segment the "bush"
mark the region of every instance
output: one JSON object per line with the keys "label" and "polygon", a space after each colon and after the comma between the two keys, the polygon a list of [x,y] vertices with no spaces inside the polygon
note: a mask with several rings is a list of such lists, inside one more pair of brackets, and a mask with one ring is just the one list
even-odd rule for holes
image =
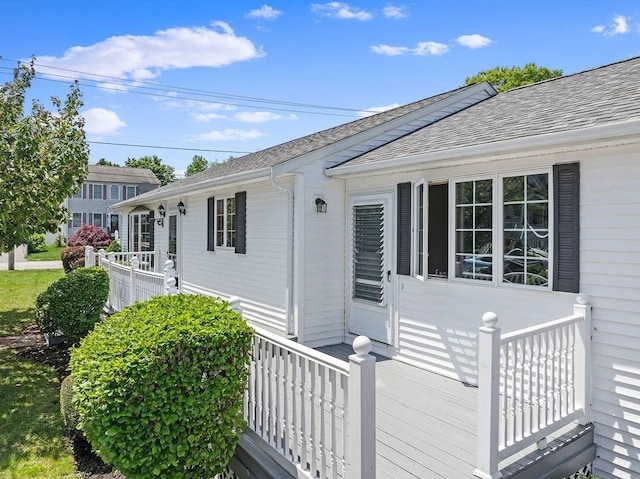
{"label": "bush", "polygon": [[45,236],[44,234],[31,234],[27,240],[27,254],[47,251]]}
{"label": "bush", "polygon": [[72,403],[73,391],[73,381],[74,383],[73,375],[69,375],[61,382],[60,393],[60,410],[64,425],[68,432],[74,434],[78,433],[79,431],[77,427],[78,423],[78,415],[76,410]]}
{"label": "bush", "polygon": [[76,342],[88,334],[88,333],[99,320],[109,292],[109,278],[106,270],[96,267],[76,269],[50,285],[47,289],[38,296],[36,302],[36,322],[43,333],[52,334],[62,333],[65,339]]}
{"label": "bush", "polygon": [[62,247],[66,246],[66,240],[64,236],[60,233],[59,233],[57,234],[56,234],[53,245],[57,247]]}
{"label": "bush", "polygon": [[249,353],[253,331],[238,314],[220,299],[193,295],[158,296],[146,302],[140,302],[122,310],[101,323],[72,351],[70,364],[75,380],[74,404],[80,417],[79,427],[100,456],[130,479],[212,477],[223,471],[233,454],[244,424],[242,402],[247,380]]}
{"label": "bush", "polygon": [[112,240],[108,247],[107,247],[105,251],[106,253],[113,252],[122,252],[120,244],[117,240]]}
{"label": "bush", "polygon": [[70,236],[67,245],[70,246],[85,246],[87,245],[92,246],[97,249],[106,247],[110,244],[111,240],[109,235],[106,231],[99,227],[91,225],[83,224],[75,233]]}
{"label": "bush", "polygon": [[69,273],[74,270],[85,266],[85,248],[82,246],[76,246],[72,247],[68,247],[62,250],[61,255],[61,259],[65,273]]}

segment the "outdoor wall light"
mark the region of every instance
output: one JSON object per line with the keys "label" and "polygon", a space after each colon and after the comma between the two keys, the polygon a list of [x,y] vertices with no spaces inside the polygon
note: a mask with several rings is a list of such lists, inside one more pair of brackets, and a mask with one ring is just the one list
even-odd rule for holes
{"label": "outdoor wall light", "polygon": [[165,208],[162,203],[158,206],[158,210],[159,214],[161,217],[165,217],[166,213]]}
{"label": "outdoor wall light", "polygon": [[317,197],[315,200],[315,205],[317,214],[318,213],[326,213],[327,211],[327,204],[321,197]]}
{"label": "outdoor wall light", "polygon": [[186,207],[182,201],[181,199],[180,201],[177,205],[177,208],[180,214],[185,215],[186,213]]}

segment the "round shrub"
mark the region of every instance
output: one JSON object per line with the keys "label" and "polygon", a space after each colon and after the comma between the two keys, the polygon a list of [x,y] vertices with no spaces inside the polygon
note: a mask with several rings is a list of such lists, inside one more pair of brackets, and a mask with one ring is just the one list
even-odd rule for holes
{"label": "round shrub", "polygon": [[85,336],[99,320],[109,292],[109,278],[106,270],[96,267],[76,269],[53,283],[36,298],[36,322],[43,333],[52,334],[61,333],[68,340],[76,342]]}
{"label": "round shrub", "polygon": [[223,471],[234,453],[235,447],[245,423],[243,419],[243,395],[248,376],[249,353],[253,331],[238,314],[220,299],[193,295],[158,296],[146,302],[136,303],[103,321],[72,351],[70,364],[75,380],[74,404],[80,417],[79,428],[105,462],[110,463],[130,479],[163,478],[210,478]]}
{"label": "round shrub", "polygon": [[31,234],[27,240],[27,254],[47,251],[45,235],[43,234]]}
{"label": "round shrub", "polygon": [[74,270],[79,268],[84,267],[85,259],[85,248],[82,246],[75,246],[73,247],[67,247],[62,250],[61,255],[61,259],[65,272],[69,273]]}
{"label": "round shrub", "polygon": [[99,227],[92,225],[83,224],[76,232],[71,235],[67,243],[68,246],[85,246],[87,245],[92,246],[97,249],[103,247],[107,247],[111,241],[109,234],[106,231]]}
{"label": "round shrub", "polygon": [[61,414],[65,428],[71,433],[74,434],[79,432],[77,427],[78,423],[78,415],[76,410],[72,403],[73,391],[73,386],[74,380],[73,375],[69,375],[61,382],[60,393],[60,406]]}
{"label": "round shrub", "polygon": [[118,240],[112,240],[108,247],[107,247],[105,251],[106,253],[113,252],[121,252],[121,246]]}

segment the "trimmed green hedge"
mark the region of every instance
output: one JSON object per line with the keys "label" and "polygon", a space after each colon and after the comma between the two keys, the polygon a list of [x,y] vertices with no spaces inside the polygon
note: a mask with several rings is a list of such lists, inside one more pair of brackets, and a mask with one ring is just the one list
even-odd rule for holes
{"label": "trimmed green hedge", "polygon": [[60,406],[61,414],[65,427],[70,433],[74,434],[79,432],[77,427],[78,423],[78,414],[72,403],[74,377],[72,375],[68,375],[61,383],[60,392]]}
{"label": "trimmed green hedge", "polygon": [[36,302],[36,322],[43,333],[50,334],[62,333],[65,339],[76,342],[85,336],[99,320],[109,293],[109,277],[106,271],[98,267],[76,269],[50,285],[47,289],[38,296]]}
{"label": "trimmed green hedge", "polygon": [[70,364],[75,380],[73,401],[80,418],[79,427],[97,453],[130,479],[157,478],[210,478],[224,470],[233,454],[244,424],[242,402],[248,376],[249,353],[253,331],[239,315],[220,299],[191,295],[159,296],[128,307],[102,322],[72,351]]}

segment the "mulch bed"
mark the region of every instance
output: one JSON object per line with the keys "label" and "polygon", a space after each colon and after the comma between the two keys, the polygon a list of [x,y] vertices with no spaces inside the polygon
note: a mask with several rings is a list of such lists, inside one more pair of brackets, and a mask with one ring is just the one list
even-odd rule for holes
{"label": "mulch bed", "polygon": [[[0,349],[15,349],[18,355],[24,358],[46,364],[54,368],[61,383],[69,373],[68,367],[70,354],[68,344],[61,344],[48,347],[42,335],[36,325],[25,327],[21,336],[7,337],[0,338]],[[92,450],[88,442],[80,436],[68,436],[68,443],[73,452],[77,472],[82,479],[125,479],[125,477],[103,462]]]}

